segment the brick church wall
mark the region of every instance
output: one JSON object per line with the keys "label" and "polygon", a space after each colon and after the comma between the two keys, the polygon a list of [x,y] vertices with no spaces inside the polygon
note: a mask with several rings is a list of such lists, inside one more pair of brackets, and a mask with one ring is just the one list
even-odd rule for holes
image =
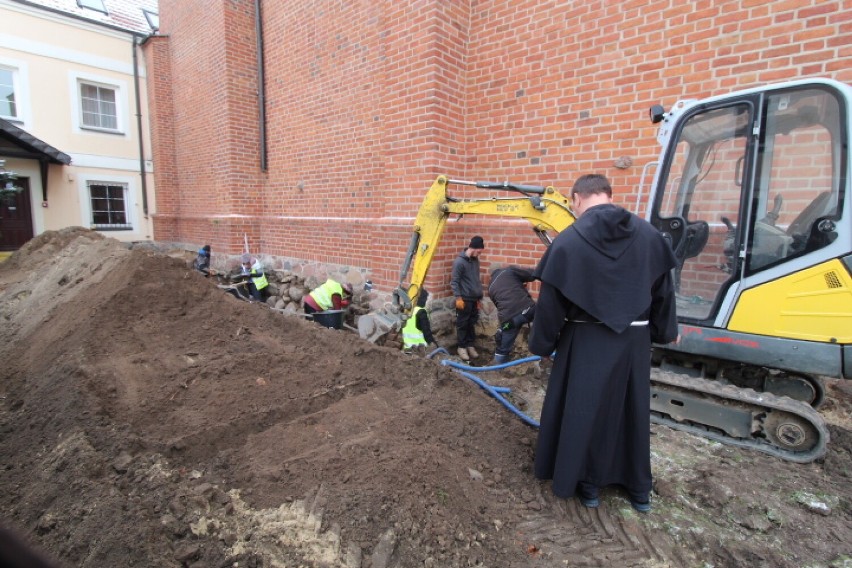
{"label": "brick church wall", "polygon": [[[706,97],[765,83],[819,75],[852,83],[852,1],[732,0],[673,3],[668,0],[589,0],[582,2],[405,0],[362,2],[314,1],[262,2],[268,168],[262,169],[254,0],[160,0],[161,38],[150,39],[145,48],[150,70],[157,197],[155,239],[211,245],[215,253],[238,254],[246,242],[253,253],[352,268],[369,277],[380,291],[395,287],[417,209],[435,176],[555,186],[566,195],[577,176],[594,171],[610,177],[619,203],[634,210],[644,166],[657,158],[656,128],[647,119],[647,108],[658,102],[669,108],[679,99]],[[485,236],[484,267],[495,261],[533,265],[544,248],[522,220],[467,217],[449,224],[426,285],[439,295],[449,295],[447,280],[452,259],[474,233]],[[489,195],[456,185],[452,193],[461,197]]]}

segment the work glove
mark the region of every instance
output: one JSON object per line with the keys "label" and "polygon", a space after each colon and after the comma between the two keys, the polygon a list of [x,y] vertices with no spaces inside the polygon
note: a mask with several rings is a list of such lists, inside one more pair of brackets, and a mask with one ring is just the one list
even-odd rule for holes
{"label": "work glove", "polygon": [[464,310],[465,306],[465,303],[462,297],[457,297],[455,301],[455,308],[458,310]]}

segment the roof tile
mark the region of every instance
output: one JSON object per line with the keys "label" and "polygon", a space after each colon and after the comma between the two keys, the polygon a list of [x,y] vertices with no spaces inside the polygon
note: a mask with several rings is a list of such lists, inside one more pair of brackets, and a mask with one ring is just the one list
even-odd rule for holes
{"label": "roof tile", "polygon": [[79,7],[76,0],[25,0],[28,5],[42,6],[49,9],[73,15],[91,21],[106,24],[142,34],[149,34],[153,32],[142,10],[158,13],[158,0],[102,0],[109,13],[105,14],[97,10]]}

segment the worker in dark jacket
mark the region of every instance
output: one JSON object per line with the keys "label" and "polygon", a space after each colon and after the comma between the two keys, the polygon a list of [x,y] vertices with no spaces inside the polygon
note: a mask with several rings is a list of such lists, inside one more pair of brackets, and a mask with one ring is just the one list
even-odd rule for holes
{"label": "worker in dark jacket", "polygon": [[480,278],[480,268],[479,257],[484,247],[484,242],[482,236],[474,236],[467,247],[455,258],[452,268],[451,286],[455,299],[457,336],[458,336],[458,355],[464,361],[479,357],[474,345],[475,339],[475,328],[479,315],[479,305],[483,295],[483,288]]}
{"label": "worker in dark jacket", "polygon": [[211,250],[210,245],[204,245],[198,252],[195,260],[193,263],[193,267],[207,276],[210,274]]}
{"label": "worker in dark jacket", "polygon": [[438,348],[438,344],[434,338],[428,313],[425,308],[428,297],[428,292],[424,287],[419,294],[417,303],[402,330],[403,340],[403,350],[406,354],[410,354],[414,352],[420,352],[425,355],[425,347],[432,344],[434,348]]}
{"label": "worker in dark jacket", "polygon": [[522,327],[532,321],[535,314],[535,304],[526,287],[527,283],[534,280],[533,270],[512,265],[502,267],[498,266],[492,270],[488,294],[498,311],[498,329],[495,335],[496,344],[494,362],[500,364],[509,361],[515,341]]}

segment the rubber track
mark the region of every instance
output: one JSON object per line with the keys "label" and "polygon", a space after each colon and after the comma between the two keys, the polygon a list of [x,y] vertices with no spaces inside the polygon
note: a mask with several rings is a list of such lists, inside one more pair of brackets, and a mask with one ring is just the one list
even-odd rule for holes
{"label": "rubber track", "polygon": [[808,404],[793,399],[755,391],[751,389],[737,387],[714,381],[696,378],[665,371],[656,370],[651,377],[652,392],[656,389],[661,391],[682,393],[693,396],[701,395],[703,399],[723,407],[735,404],[741,407],[750,408],[753,417],[768,411],[781,411],[799,417],[812,425],[819,436],[815,444],[807,451],[791,451],[774,445],[765,438],[753,437],[749,439],[734,438],[723,433],[700,426],[693,423],[679,422],[652,411],[651,418],[652,422],[714,440],[724,444],[756,450],[789,461],[800,463],[807,463],[823,457],[826,452],[829,439],[829,433],[821,416]]}

